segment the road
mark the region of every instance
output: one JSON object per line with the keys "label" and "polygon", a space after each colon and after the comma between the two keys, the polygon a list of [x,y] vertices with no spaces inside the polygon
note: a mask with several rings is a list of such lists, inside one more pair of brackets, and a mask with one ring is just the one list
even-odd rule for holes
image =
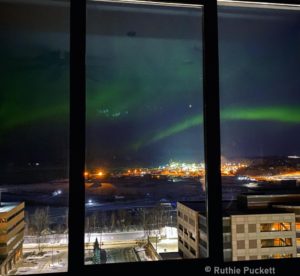
{"label": "road", "polygon": [[[131,232],[127,232],[105,233],[101,233],[103,234],[97,233],[85,234],[85,240],[87,243],[92,242],[94,242],[97,237],[99,242],[107,243],[111,244],[119,242],[134,241],[144,240],[146,238],[145,235],[144,231],[132,231]],[[44,237],[43,238],[43,243],[48,244],[54,243],[53,242],[53,241],[57,244],[66,244],[68,243],[68,239],[66,234],[58,234],[54,235],[48,235]],[[34,236],[25,236],[24,239],[24,244],[36,244],[37,240],[38,239]]]}
{"label": "road", "polygon": [[88,242],[94,242],[97,236],[99,242],[108,243],[112,243],[126,241],[134,241],[143,240],[145,239],[145,235],[144,231],[133,231],[131,232],[127,232],[107,233],[98,233],[86,234],[85,237],[85,241]]}

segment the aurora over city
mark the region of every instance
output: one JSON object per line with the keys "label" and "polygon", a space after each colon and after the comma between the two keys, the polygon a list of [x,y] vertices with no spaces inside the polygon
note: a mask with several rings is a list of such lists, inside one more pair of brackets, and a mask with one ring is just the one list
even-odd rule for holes
{"label": "aurora over city", "polygon": [[[203,34],[205,18],[203,6],[145,1],[87,1],[85,83],[86,111],[85,150],[75,147],[76,134],[70,137],[70,94],[80,90],[70,78],[70,66],[76,65],[70,51],[78,46],[70,37],[79,30],[69,23],[74,21],[68,0],[0,0],[0,229],[0,275],[35,274],[72,271],[76,272],[76,255],[83,259],[79,267],[93,264],[141,262],[203,258],[209,257],[209,270],[214,256],[225,262],[275,259],[300,257],[300,80],[299,75],[300,53],[300,6],[248,1],[217,1],[219,65],[219,76],[215,76],[219,85],[220,101],[221,155],[217,146],[205,151],[203,114],[206,107],[203,96],[205,70],[203,56],[211,58]],[[205,10],[209,19],[214,14],[213,10]],[[210,133],[209,139],[220,137]],[[213,4],[205,0],[206,8]]]}

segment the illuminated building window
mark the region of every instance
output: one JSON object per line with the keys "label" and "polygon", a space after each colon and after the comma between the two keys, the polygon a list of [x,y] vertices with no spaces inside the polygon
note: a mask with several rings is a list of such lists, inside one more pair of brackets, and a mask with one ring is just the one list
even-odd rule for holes
{"label": "illuminated building window", "polygon": [[263,232],[283,231],[291,231],[291,223],[281,222],[277,223],[274,223],[260,224],[260,231]]}
{"label": "illuminated building window", "polygon": [[277,238],[273,239],[262,239],[261,242],[261,246],[262,248],[269,247],[281,247],[292,246],[292,239],[290,238]]}

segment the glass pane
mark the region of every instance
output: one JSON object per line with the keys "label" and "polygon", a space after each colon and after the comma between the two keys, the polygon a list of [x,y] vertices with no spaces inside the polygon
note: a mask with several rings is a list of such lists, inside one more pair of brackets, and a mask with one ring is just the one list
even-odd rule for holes
{"label": "glass pane", "polygon": [[0,1],[0,81],[1,85],[0,104],[0,259],[0,275],[29,274],[67,271],[68,249],[68,176],[69,80],[69,7],[67,1],[25,1]]}
{"label": "glass pane", "polygon": [[86,172],[86,207],[85,264],[91,264],[163,260],[200,257],[199,241],[199,213],[205,213],[205,193],[203,187],[204,166],[203,161],[202,90],[202,9],[198,6],[127,3],[97,2],[88,2],[87,25],[87,73]]}
{"label": "glass pane", "polygon": [[296,240],[300,233],[295,227],[299,220],[300,196],[299,182],[300,178],[300,148],[298,143],[300,136],[300,108],[299,79],[300,11],[298,6],[238,3],[219,1],[219,38],[221,117],[222,179],[223,183],[224,223],[224,254],[227,261],[298,257],[300,250]]}

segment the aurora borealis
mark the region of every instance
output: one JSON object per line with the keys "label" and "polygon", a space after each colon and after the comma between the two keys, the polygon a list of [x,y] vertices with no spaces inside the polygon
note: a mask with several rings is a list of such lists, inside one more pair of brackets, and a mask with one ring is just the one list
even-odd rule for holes
{"label": "aurora borealis", "polygon": [[[192,22],[201,22],[201,10],[171,11],[174,23],[181,26],[180,31],[170,25],[157,30],[157,35],[153,35],[151,15],[161,16],[158,7],[150,11],[145,8],[136,35],[116,34],[115,28],[128,28],[117,21],[123,10],[117,10],[110,19],[114,24],[105,21],[108,30],[112,29],[114,36],[97,32],[89,33],[89,27],[96,30],[94,15],[88,16],[87,57],[87,163],[111,167],[144,164],[158,164],[171,159],[196,162],[203,160],[202,44],[201,24],[190,29]],[[219,25],[221,120],[222,156],[237,157],[264,155],[300,155],[300,80],[299,76],[300,53],[300,11],[265,10],[236,8],[221,8]],[[1,64],[0,141],[1,163],[6,165],[11,162],[21,163],[30,160],[44,160],[50,164],[66,162],[68,149],[69,69],[68,36],[64,31],[37,32],[29,29],[18,31],[0,28],[0,33],[5,42],[0,45]],[[134,31],[129,20],[128,31]],[[132,22],[137,15],[133,13],[131,17]]]}

